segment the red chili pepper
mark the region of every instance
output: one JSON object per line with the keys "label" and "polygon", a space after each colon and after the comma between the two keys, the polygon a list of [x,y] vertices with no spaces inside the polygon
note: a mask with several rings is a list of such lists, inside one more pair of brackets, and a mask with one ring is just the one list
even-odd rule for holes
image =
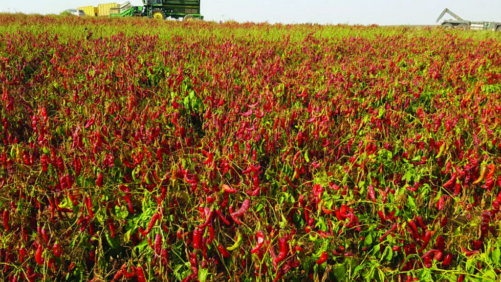
{"label": "red chili pepper", "polygon": [[421,255],[421,259],[429,258],[437,252],[439,251],[435,249],[432,249],[428,251],[422,256]]}
{"label": "red chili pepper", "polygon": [[477,185],[478,184],[482,181],[483,181],[485,174],[487,170],[487,166],[485,165],[483,166],[482,166],[480,175],[478,179],[473,182],[473,185]]}
{"label": "red chili pepper", "polygon": [[423,239],[423,243],[420,249],[419,249],[418,253],[420,253],[425,249],[429,242],[432,234],[431,235],[431,231],[427,230],[425,231],[425,235]]}
{"label": "red chili pepper", "polygon": [[225,208],[227,206],[229,197],[228,196],[229,194],[228,193],[224,193],[223,198],[223,202],[221,204],[221,208]]}
{"label": "red chili pepper", "polygon": [[9,212],[6,208],[3,213],[3,222],[5,227],[5,231],[8,232],[9,232],[10,228],[9,219]]}
{"label": "red chili pepper", "polygon": [[296,245],[295,247],[295,251],[297,252],[301,252],[304,251],[304,247],[303,249],[300,245]]}
{"label": "red chili pepper", "polygon": [[107,221],[110,231],[112,239],[113,238],[115,238],[115,227],[112,219],[110,218],[109,217]]}
{"label": "red chili pepper", "polygon": [[256,239],[257,241],[256,245],[251,251],[251,253],[255,253],[261,249],[264,244],[266,237],[264,232],[265,231],[259,230],[256,235]]}
{"label": "red chili pepper", "polygon": [[214,154],[213,153],[209,153],[206,155],[208,158],[208,159],[202,163],[208,165],[209,168],[210,166],[213,162],[213,158]]}
{"label": "red chili pepper", "polygon": [[56,272],[57,270],[55,264],[55,258],[50,258],[48,263],[48,267],[51,269],[52,269],[53,272]]}
{"label": "red chili pepper", "polygon": [[196,250],[198,250],[200,246],[200,240],[202,235],[199,229],[197,228],[195,228],[193,232],[193,248]]}
{"label": "red chili pepper", "polygon": [[207,238],[203,238],[201,244],[202,254],[205,260],[209,260],[208,256],[207,255]]}
{"label": "red chili pepper", "polygon": [[133,208],[132,203],[129,197],[130,196],[124,196],[124,199],[127,203],[128,208],[129,212],[129,213],[133,215],[135,213]]}
{"label": "red chili pepper", "polygon": [[85,201],[89,214],[89,215],[93,220],[94,216],[92,209],[92,202],[90,197],[86,197]]}
{"label": "red chili pepper", "polygon": [[447,254],[446,255],[444,259],[443,264],[445,266],[451,265],[449,264],[453,261],[452,260],[453,257],[451,253],[449,253]]}
{"label": "red chili pepper", "polygon": [[441,219],[440,224],[440,225],[442,228],[446,226],[448,221],[448,216],[446,215]]}
{"label": "red chili pepper", "polygon": [[19,255],[21,263],[25,262],[24,261],[24,258],[27,254],[27,252],[25,248],[21,247],[19,250]]}
{"label": "red chili pepper", "polygon": [[210,224],[209,227],[209,238],[207,242],[207,244],[211,245],[210,244],[214,241],[214,230],[212,224]]}
{"label": "red chili pepper", "polygon": [[81,162],[79,158],[74,157],[75,169],[75,175],[78,176],[80,175],[82,166]]}
{"label": "red chili pepper", "polygon": [[122,270],[118,270],[118,271],[114,277],[113,280],[116,281],[114,280],[119,280],[122,276],[123,275],[123,271]]}
{"label": "red chili pepper", "polygon": [[132,277],[136,276],[136,268],[133,266],[131,266],[131,270],[132,270],[131,272],[127,272],[127,266],[124,264],[121,269],[125,275],[125,277],[130,278],[134,278]]}
{"label": "red chili pepper", "polygon": [[161,255],[162,264],[165,265],[167,265],[168,261],[168,253],[167,249],[163,249]]}
{"label": "red chili pepper", "polygon": [[233,208],[231,205],[229,208],[230,216],[234,221],[235,223],[239,225],[242,224],[237,216],[234,216]]}
{"label": "red chili pepper", "polygon": [[278,239],[279,249],[279,253],[277,257],[274,261],[275,264],[277,264],[284,260],[286,258],[288,251],[286,238],[280,238]]}
{"label": "red chili pepper", "polygon": [[441,210],[444,208],[445,201],[445,197],[446,196],[442,195],[439,200],[438,200],[436,205],[438,210],[440,211]]}
{"label": "red chili pepper", "polygon": [[141,266],[139,266],[135,269],[137,270],[137,274],[138,282],[146,282],[145,276],[143,270]]}
{"label": "red chili pepper", "polygon": [[406,189],[412,192],[413,192],[417,191],[419,187],[419,183],[415,183],[415,185],[412,189],[411,187],[406,187]]}
{"label": "red chili pepper", "polygon": [[422,230],[426,229],[426,227],[424,223],[421,215],[416,218]]}
{"label": "red chili pepper", "polygon": [[455,185],[455,189],[453,195],[454,196],[458,196],[460,194],[461,188],[461,184],[458,182],[457,181]]}
{"label": "red chili pepper", "polygon": [[162,238],[161,234],[157,233],[156,235],[155,244],[155,251],[156,255],[161,255],[162,247]]}
{"label": "red chili pepper", "polygon": [[320,257],[316,262],[317,264],[321,264],[325,262],[326,261],[328,257],[327,252],[324,251],[324,253],[323,251]]}
{"label": "red chili pepper", "polygon": [[435,248],[443,252],[445,248],[445,244],[444,237],[440,235],[440,236],[437,237],[436,240]]}
{"label": "red chili pepper", "polygon": [[41,244],[38,244],[38,246],[36,252],[36,256],[35,254],[36,261],[38,265],[42,265],[44,261],[43,260],[42,254],[43,252],[43,248]]}
{"label": "red chili pepper", "polygon": [[250,200],[249,199],[245,199],[242,204],[242,205],[239,210],[233,213],[232,216],[240,216],[244,214],[249,208],[250,204]]}
{"label": "red chili pepper", "polygon": [[373,202],[376,202],[377,201],[375,195],[375,191],[373,185],[369,185],[368,190],[368,195]]}
{"label": "red chili pepper", "polygon": [[397,223],[394,223],[390,229],[381,237],[380,237],[379,241],[382,242],[384,241],[384,239],[398,227]]}
{"label": "red chili pepper", "polygon": [[220,244],[217,247],[220,252],[224,258],[228,258],[230,257],[230,253],[227,251],[225,247]]}
{"label": "red chili pepper", "polygon": [[99,172],[98,175],[96,182],[96,184],[98,187],[102,187],[103,183],[103,176],[102,172]]}
{"label": "red chili pepper", "polygon": [[151,219],[149,224],[148,225],[147,229],[145,233],[148,234],[149,234],[152,228],[154,227],[159,216],[158,212],[157,214],[156,212]]}
{"label": "red chili pepper", "polygon": [[226,225],[230,225],[230,223],[224,216],[221,211],[222,210],[216,209],[215,211],[218,216]]}
{"label": "red chili pepper", "polygon": [[437,253],[436,251],[433,259],[437,261],[440,261],[441,260],[444,253],[442,251],[438,250]]}
{"label": "red chili pepper", "polygon": [[158,163],[162,164],[163,162],[163,152],[162,148],[158,148],[156,153],[157,157],[157,159]]}
{"label": "red chili pepper", "polygon": [[209,225],[210,221],[211,222],[214,212],[211,210],[208,215],[205,222],[203,222],[205,223],[197,227],[202,229]]}
{"label": "red chili pepper", "polygon": [[466,256],[470,256],[480,252],[479,250],[468,251],[464,248],[463,247],[463,251]]}
{"label": "red chili pepper", "polygon": [[61,257],[62,253],[62,247],[56,242],[53,247],[53,250],[54,256],[59,257],[57,258]]}
{"label": "red chili pepper", "polygon": [[409,226],[410,226],[415,240],[419,240],[419,233],[416,225],[414,221],[412,220],[410,221],[409,222]]}
{"label": "red chili pepper", "polygon": [[238,192],[238,190],[230,187],[231,186],[229,186],[225,184],[222,185],[223,187],[224,192],[233,194],[234,193]]}
{"label": "red chili pepper", "polygon": [[351,228],[353,226],[353,222],[354,222],[356,217],[355,216],[353,210],[354,209],[351,209],[349,215],[348,214],[349,218],[349,222],[346,225],[347,228]]}
{"label": "red chili pepper", "polygon": [[450,186],[456,181],[457,173],[453,173],[451,179],[443,185],[446,188]]}
{"label": "red chili pepper", "polygon": [[72,273],[75,267],[76,266],[74,262],[71,262],[69,267],[68,268],[68,273]]}
{"label": "red chili pepper", "polygon": [[347,206],[343,204],[341,205],[340,214],[342,218],[346,218],[349,217],[349,214],[346,214],[347,210],[348,210],[348,206]]}
{"label": "red chili pepper", "polygon": [[[290,186],[295,189],[296,187],[297,189],[297,186],[293,184],[287,175],[285,175],[285,178],[289,185]],[[300,196],[304,198],[304,195],[302,195]]]}
{"label": "red chili pepper", "polygon": [[46,155],[42,155],[41,159],[42,171],[45,172],[48,170],[48,156]]}
{"label": "red chili pepper", "polygon": [[487,175],[487,178],[492,178],[495,172],[495,166],[494,164],[490,164],[489,167],[489,171]]}

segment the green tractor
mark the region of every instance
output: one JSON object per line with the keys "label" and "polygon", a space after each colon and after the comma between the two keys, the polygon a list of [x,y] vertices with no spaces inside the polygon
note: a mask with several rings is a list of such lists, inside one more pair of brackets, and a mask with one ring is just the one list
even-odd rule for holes
{"label": "green tractor", "polygon": [[142,15],[151,18],[164,20],[170,17],[170,18],[188,20],[186,21],[197,19],[203,19],[203,17],[200,13],[200,0],[143,0]]}

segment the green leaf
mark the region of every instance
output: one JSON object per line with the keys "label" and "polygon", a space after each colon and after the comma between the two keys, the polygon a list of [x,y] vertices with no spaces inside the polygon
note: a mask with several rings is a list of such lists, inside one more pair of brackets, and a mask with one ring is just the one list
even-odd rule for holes
{"label": "green leaf", "polygon": [[255,211],[258,212],[264,208],[262,207],[264,207],[262,203],[260,203],[256,206]]}
{"label": "green leaf", "polygon": [[16,153],[15,148],[16,147],[12,146],[10,153],[11,158],[14,159],[16,158]]}
{"label": "green leaf", "polygon": [[123,239],[124,243],[127,243],[125,244],[129,243],[130,240],[131,230],[129,230],[124,234]]}
{"label": "green leaf", "polygon": [[496,281],[496,280],[498,277],[496,273],[492,270],[488,270],[484,272],[484,275],[490,278],[494,281]]}
{"label": "green leaf", "polygon": [[325,222],[324,218],[320,217],[318,221],[315,226],[315,227],[319,227],[319,229],[325,232],[328,230],[328,226],[325,223]]}
{"label": "green leaf", "polygon": [[205,282],[207,280],[208,274],[209,274],[208,269],[202,269],[204,268],[200,269],[199,268],[198,278],[200,281],[201,282]]}
{"label": "green leaf", "polygon": [[474,269],[474,267],[472,266],[474,262],[474,259],[468,259],[466,262],[466,267],[465,267],[467,272],[469,273],[473,273],[472,272]]}
{"label": "green leaf", "polygon": [[391,248],[389,247],[391,246],[387,246],[386,249],[388,252],[386,256],[386,259],[389,261],[391,261],[393,257],[393,252]]}
{"label": "green leaf", "polygon": [[361,264],[362,265],[359,265],[354,269],[353,274],[354,276],[359,272],[365,268],[365,265]]}
{"label": "green leaf", "polygon": [[368,234],[370,235],[366,236],[364,241],[366,245],[371,245],[373,241],[372,234]]}
{"label": "green leaf", "polygon": [[379,279],[380,277],[379,281],[385,281],[385,276],[384,272],[380,269],[378,269]]}
{"label": "green leaf", "polygon": [[312,241],[316,241],[319,236],[318,235],[320,234],[316,233],[315,232],[315,236],[312,236],[311,231],[309,234],[309,240]]}
{"label": "green leaf", "polygon": [[373,254],[377,256],[379,258],[381,255],[380,250],[381,246],[382,245],[378,244],[374,246],[373,250]]}
{"label": "green leaf", "polygon": [[416,204],[414,198],[412,196],[408,196],[407,199],[407,203],[409,207],[413,209],[416,208]]}
{"label": "green leaf", "polygon": [[144,240],[136,246],[133,248],[139,251],[141,253],[148,245],[148,240]]}
{"label": "green leaf", "polygon": [[491,253],[492,259],[492,261],[496,264],[498,264],[501,256],[501,252],[499,248],[495,248],[493,252]]}
{"label": "green leaf", "polygon": [[455,275],[451,274],[448,274],[444,276],[448,279],[448,281],[452,282],[456,282],[458,279],[459,278]]}
{"label": "green leaf", "polygon": [[284,216],[282,212],[281,217],[282,220],[280,222],[280,227],[283,228],[286,226],[287,226],[288,222],[286,218]]}
{"label": "green leaf", "polygon": [[333,273],[337,281],[341,281],[345,278],[346,274],[346,270],[344,265],[340,264],[337,264],[337,265],[333,267]]}
{"label": "green leaf", "polygon": [[284,200],[285,202],[286,196],[285,198],[282,194],[282,196],[280,196],[279,200],[279,204],[283,204]]}
{"label": "green leaf", "polygon": [[445,149],[446,145],[445,141],[440,148],[439,154],[436,156],[437,159],[442,155]]}
{"label": "green leaf", "polygon": [[308,162],[309,164],[310,160],[308,154],[308,150],[306,150],[305,157],[306,162]]}
{"label": "green leaf", "polygon": [[178,280],[182,280],[181,274],[179,272],[180,270],[183,266],[183,264],[178,264],[178,266],[177,264],[173,270],[173,272],[175,276]]}
{"label": "green leaf", "polygon": [[413,177],[414,171],[412,170],[407,170],[405,174],[402,178],[402,180],[406,180],[411,181],[412,177]]}

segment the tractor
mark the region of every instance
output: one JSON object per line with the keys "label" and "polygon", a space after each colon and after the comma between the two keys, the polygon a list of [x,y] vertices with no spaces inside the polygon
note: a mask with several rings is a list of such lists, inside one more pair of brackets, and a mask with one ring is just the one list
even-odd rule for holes
{"label": "tractor", "polygon": [[203,19],[203,17],[200,13],[200,0],[143,0],[142,16],[146,16],[150,18],[159,19],[164,20],[168,18],[181,19],[186,20]]}
{"label": "tractor", "polygon": [[445,29],[451,29],[472,30],[484,30],[501,31],[501,22],[481,21],[475,21],[465,20],[460,17],[454,13],[450,10],[445,8],[436,21],[438,23],[442,19],[445,14],[451,15],[454,19],[444,20],[440,25]]}

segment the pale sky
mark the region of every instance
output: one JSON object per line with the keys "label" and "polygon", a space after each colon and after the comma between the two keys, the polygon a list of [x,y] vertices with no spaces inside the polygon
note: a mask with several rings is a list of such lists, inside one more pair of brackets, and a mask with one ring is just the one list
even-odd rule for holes
{"label": "pale sky", "polygon": [[[207,20],[221,21],[232,20],[243,22],[297,23],[346,24],[362,24],[397,25],[401,24],[422,25],[432,25],[444,8],[448,8],[466,20],[491,21],[501,21],[501,0],[481,0],[477,1],[467,0],[335,0],[202,0],[201,12]],[[16,12],[45,14],[50,13],[58,13],[67,9],[112,2],[104,0],[0,0],[0,12]],[[142,0],[129,0],[134,5],[142,5]],[[120,0],[116,3],[126,2],[124,0]],[[446,15],[446,19],[451,17]]]}

